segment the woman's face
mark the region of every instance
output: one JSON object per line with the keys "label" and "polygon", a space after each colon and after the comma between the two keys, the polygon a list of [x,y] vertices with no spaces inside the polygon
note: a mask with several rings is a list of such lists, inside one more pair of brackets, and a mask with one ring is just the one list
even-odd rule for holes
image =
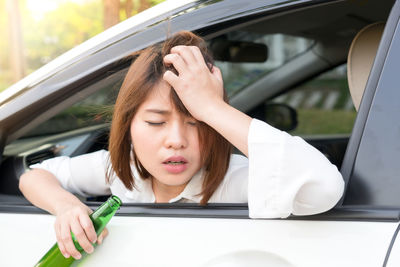
{"label": "woman's face", "polygon": [[140,162],[156,181],[164,186],[171,187],[182,188],[189,182],[192,177],[201,167],[200,151],[197,125],[197,121],[191,117],[187,117],[176,110],[170,98],[170,86],[164,82],[160,82],[147,97],[138,110],[131,123],[130,131],[133,145],[136,155]]}

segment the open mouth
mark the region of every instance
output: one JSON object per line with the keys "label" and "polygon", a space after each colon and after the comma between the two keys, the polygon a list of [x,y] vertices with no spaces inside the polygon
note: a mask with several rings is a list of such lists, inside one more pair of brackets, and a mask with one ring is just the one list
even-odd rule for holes
{"label": "open mouth", "polygon": [[170,173],[177,174],[183,172],[187,169],[188,163],[188,162],[184,157],[180,156],[172,156],[164,161],[163,164],[167,172],[168,171]]}
{"label": "open mouth", "polygon": [[182,164],[186,164],[186,162],[184,161],[168,161],[164,162],[164,164],[177,165]]}
{"label": "open mouth", "polygon": [[168,158],[164,161],[163,160],[163,164],[167,164],[174,165],[185,164],[189,162],[182,156],[172,156]]}

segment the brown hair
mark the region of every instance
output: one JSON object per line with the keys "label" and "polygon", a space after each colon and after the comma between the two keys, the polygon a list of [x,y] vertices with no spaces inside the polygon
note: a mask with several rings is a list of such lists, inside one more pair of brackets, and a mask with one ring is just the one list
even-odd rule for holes
{"label": "brown hair", "polygon": [[[166,70],[170,69],[176,73],[176,70],[163,64],[163,60],[164,56],[170,53],[171,48],[178,45],[187,45],[199,47],[210,71],[213,65],[213,59],[207,49],[205,41],[201,38],[190,32],[186,31],[181,31],[169,38],[163,43],[151,46],[141,51],[135,52],[131,56],[134,60],[130,67],[121,87],[115,104],[109,140],[109,148],[110,162],[107,173],[107,181],[109,182],[114,172],[129,190],[133,190],[134,186],[134,180],[130,165],[132,159],[138,172],[143,179],[150,178],[150,174],[143,166],[137,158],[134,149],[132,150],[132,143],[130,133],[130,128],[131,122],[141,104],[156,85],[161,81]],[[198,127],[201,152],[201,160],[204,171],[204,179],[200,195],[202,195],[201,204],[206,204],[219,185],[222,181],[228,168],[231,152],[231,144],[223,137],[212,128],[204,123],[200,122]],[[171,91],[171,99],[178,111],[188,116],[191,116],[173,89]],[[224,98],[226,102],[226,96]]]}

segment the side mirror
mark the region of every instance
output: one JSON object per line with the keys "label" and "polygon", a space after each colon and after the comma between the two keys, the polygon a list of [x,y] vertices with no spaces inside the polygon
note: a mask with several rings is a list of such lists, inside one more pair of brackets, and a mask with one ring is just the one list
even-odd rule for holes
{"label": "side mirror", "polygon": [[289,106],[285,104],[281,103],[268,103],[266,104],[262,104],[257,107],[248,113],[252,117],[264,121],[270,125],[281,130],[286,131],[290,131],[296,128],[298,123],[296,110]]}
{"label": "side mirror", "polygon": [[268,57],[268,48],[265,44],[241,41],[232,41],[227,39],[223,37],[219,37],[210,41],[209,46],[215,60],[240,63],[245,62],[251,63],[258,62],[265,62]]}

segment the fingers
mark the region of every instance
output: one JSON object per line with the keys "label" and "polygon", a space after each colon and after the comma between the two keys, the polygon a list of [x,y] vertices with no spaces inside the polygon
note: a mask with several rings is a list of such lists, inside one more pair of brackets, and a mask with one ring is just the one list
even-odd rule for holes
{"label": "fingers", "polygon": [[181,81],[178,76],[173,73],[173,72],[168,70],[164,73],[163,78],[166,82],[168,82],[170,86],[174,88],[178,88],[178,87],[181,82]]}
{"label": "fingers", "polygon": [[175,68],[176,68],[180,75],[185,71],[189,69],[193,71],[197,74],[199,74],[207,68],[204,58],[200,50],[197,46],[188,46],[180,45],[172,48],[169,54],[164,57],[164,62],[168,64],[173,64]]}
{"label": "fingers", "polygon": [[204,66],[205,64],[206,66],[204,58],[200,50],[197,46],[189,46],[189,48],[191,51],[194,57],[194,58],[197,62],[201,62]]}
{"label": "fingers", "polygon": [[[88,215],[91,211],[85,209],[85,207],[72,207],[74,208],[69,208],[64,212],[58,215],[57,216],[54,228],[55,228],[58,246],[62,254],[67,258],[71,256],[76,259],[80,259],[82,256],[79,250],[83,249],[87,253],[91,254],[94,250],[92,243],[96,242],[97,238],[95,230],[93,224]],[[77,242],[78,250],[75,246],[74,242],[72,238],[71,234],[72,232]]]}
{"label": "fingers", "polygon": [[97,239],[97,236],[92,222],[89,217],[85,214],[81,214],[79,217],[79,221],[84,230],[85,234],[90,242],[93,243],[95,243]]}
{"label": "fingers", "polygon": [[69,258],[70,256],[70,255],[67,251],[65,247],[63,242],[62,242],[60,225],[57,223],[55,223],[55,229],[57,242],[59,249],[65,258]]}
{"label": "fingers", "polygon": [[178,72],[179,73],[181,74],[182,73],[187,69],[187,65],[183,59],[179,54],[169,54],[164,57],[164,62],[167,64],[172,64]]}
{"label": "fingers", "polygon": [[220,70],[220,69],[215,66],[212,67],[212,72],[213,76],[217,78],[219,82],[223,83],[223,79],[222,74]]}
{"label": "fingers", "polygon": [[76,259],[80,259],[81,257],[81,255],[75,247],[75,246],[72,240],[71,234],[71,230],[69,225],[67,224],[63,224],[65,225],[61,225],[60,230],[60,241],[65,248],[66,252],[74,258]]}
{"label": "fingers", "polygon": [[[92,253],[94,249],[87,236],[86,235],[85,231],[77,220],[75,220],[71,222],[71,231],[74,233],[75,237],[79,244],[85,252],[90,253]],[[71,254],[74,256],[72,253]]]}
{"label": "fingers", "polygon": [[197,46],[189,46],[180,45],[173,47],[170,52],[172,53],[170,54],[177,54],[183,58],[184,62],[188,65],[192,65],[196,61],[200,62],[204,61],[203,57],[201,56],[201,59],[197,58],[194,54],[194,50],[196,50],[197,49],[200,54],[201,55],[201,53]]}
{"label": "fingers", "polygon": [[97,242],[99,245],[102,244],[102,243],[104,239],[108,234],[108,231],[106,227],[99,236]]}
{"label": "fingers", "polygon": [[[194,76],[200,76],[203,74],[208,72],[205,62],[200,50],[197,46],[188,46],[180,45],[172,48],[170,53],[164,57],[164,62],[167,64],[172,64],[178,72],[178,75],[176,75],[170,71],[166,71],[163,78],[165,80],[174,88],[178,85],[180,85],[180,78],[184,76],[189,79]],[[203,71],[207,69],[207,72]]]}

